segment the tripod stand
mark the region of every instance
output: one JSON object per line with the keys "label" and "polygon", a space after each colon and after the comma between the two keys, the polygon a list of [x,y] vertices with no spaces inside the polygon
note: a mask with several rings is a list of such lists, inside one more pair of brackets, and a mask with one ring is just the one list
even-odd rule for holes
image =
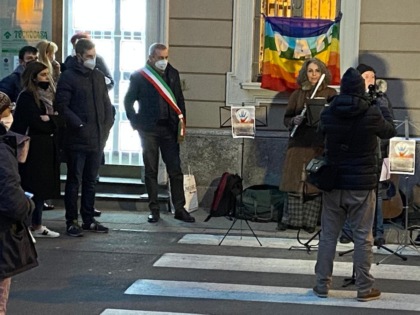
{"label": "tripod stand", "polygon": [[[243,195],[243,189],[241,189],[240,196],[240,205],[238,208],[238,203],[236,198],[235,203],[235,216],[233,220],[232,224],[228,230],[225,234],[222,239],[218,245],[220,246],[223,242],[226,237],[232,229],[235,224],[238,220],[241,220],[241,238],[242,236],[242,221],[246,221],[245,222],[255,238],[258,242],[261,247],[262,245],[260,241],[252,228],[249,223],[243,212],[243,201],[242,197]],[[243,180],[243,176],[244,152],[244,138],[242,138],[241,147],[241,177]]]}
{"label": "tripod stand", "polygon": [[288,249],[290,250],[295,249],[299,249],[306,250],[308,254],[311,252],[312,248],[317,248],[319,243],[311,245],[310,243],[317,237],[319,238],[321,231],[321,229],[316,232],[308,241],[304,242],[301,241],[300,237],[300,233],[301,229],[299,229],[297,235],[297,241],[303,246],[292,246]]}
{"label": "tripod stand", "polygon": [[[382,247],[391,253],[391,254],[386,257],[375,264],[377,264],[378,265],[393,255],[397,256],[401,258],[405,261],[408,260],[406,256],[401,255],[402,251],[407,247],[411,246],[413,242],[411,238],[412,228],[411,230],[408,226],[408,212],[409,208],[408,201],[408,176],[406,176],[405,179],[405,187],[406,191],[405,192],[404,217],[404,243],[399,245],[395,251],[393,251],[387,248]],[[415,249],[418,251],[417,247],[414,245]],[[410,239],[410,245],[409,243],[409,237]]]}

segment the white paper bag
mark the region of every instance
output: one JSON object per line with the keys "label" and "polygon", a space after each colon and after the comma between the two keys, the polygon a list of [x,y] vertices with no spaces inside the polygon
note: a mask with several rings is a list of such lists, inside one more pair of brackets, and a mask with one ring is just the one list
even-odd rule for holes
{"label": "white paper bag", "polygon": [[384,158],[383,160],[381,172],[380,178],[379,182],[385,181],[390,179],[390,162],[389,158]]}
{"label": "white paper bag", "polygon": [[185,202],[185,207],[186,211],[191,212],[192,212],[198,209],[198,198],[196,184],[194,175],[193,175],[189,173],[188,175],[184,175],[184,191],[186,203]]}

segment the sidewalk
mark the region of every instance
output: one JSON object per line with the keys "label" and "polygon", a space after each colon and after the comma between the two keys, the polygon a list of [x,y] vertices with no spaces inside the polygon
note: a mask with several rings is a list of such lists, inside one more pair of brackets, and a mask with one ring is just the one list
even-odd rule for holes
{"label": "sidewalk", "polygon": [[[204,222],[209,213],[203,209],[199,209],[191,213],[196,219],[196,223],[187,223],[174,219],[173,214],[163,211],[161,213],[161,218],[159,222],[153,224],[147,222],[147,217],[149,213],[145,211],[107,210],[102,210],[102,215],[97,220],[113,230],[156,232],[164,231],[169,232],[195,233],[206,234],[226,234],[234,222],[224,217],[212,217],[208,222]],[[258,237],[270,237],[296,239],[297,235],[297,230],[292,230],[280,231],[276,230],[277,222],[256,222],[248,221],[250,226]],[[43,212],[43,224],[65,236],[65,222],[64,209],[60,207],[57,209]],[[385,234],[386,244],[401,244],[405,242],[405,238],[404,231],[397,226],[385,224]],[[252,236],[252,232],[248,226],[245,220],[237,220],[228,235],[241,235]],[[300,235],[300,239],[308,239],[314,234],[309,234],[301,230]],[[413,231],[413,240],[420,231]]]}
{"label": "sidewalk", "polygon": [[[157,223],[148,223],[147,218],[150,212],[144,211],[106,210],[102,210],[102,215],[97,220],[113,230],[126,230],[156,232],[162,231],[171,232],[200,233],[225,234],[232,225],[233,221],[223,217],[212,217],[208,222],[204,222],[208,215],[206,211],[202,209],[198,209],[190,214],[196,218],[196,223],[187,223],[174,219],[173,214],[163,211],[161,213],[161,220]],[[297,230],[276,231],[277,222],[257,222],[247,221],[257,236],[291,238],[296,238]],[[56,209],[43,212],[43,221],[46,226],[61,233],[65,233],[65,217],[63,208]],[[238,234],[249,235],[253,235],[245,220],[237,220],[233,226],[229,234],[240,235]],[[308,238],[312,236],[305,232],[301,232],[303,238]]]}

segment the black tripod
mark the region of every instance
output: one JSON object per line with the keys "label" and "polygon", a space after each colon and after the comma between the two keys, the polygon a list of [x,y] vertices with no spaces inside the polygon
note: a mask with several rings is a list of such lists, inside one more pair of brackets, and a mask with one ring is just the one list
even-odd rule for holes
{"label": "black tripod", "polygon": [[[306,250],[308,254],[311,252],[312,248],[317,248],[319,243],[319,238],[321,231],[321,229],[316,232],[310,239],[305,242],[302,242],[301,238],[300,240],[300,233],[301,229],[299,229],[297,233],[297,241],[303,246],[291,246],[289,249],[289,250],[296,249]],[[318,243],[314,244],[310,244],[317,236],[318,238]]]}
{"label": "black tripod", "polygon": [[[352,274],[350,278],[345,278],[342,287],[347,287],[350,285],[354,285],[356,280],[355,277],[356,276],[355,271],[354,263],[353,262]],[[351,249],[343,252],[339,252],[338,255],[341,257],[346,254],[350,253],[354,251],[354,249]],[[342,231],[349,240],[353,243],[353,238],[344,230],[342,230]]]}
{"label": "black tripod", "polygon": [[[255,238],[258,242],[261,247],[262,245],[260,241],[254,231],[251,227],[246,217],[243,212],[243,198],[242,200],[243,193],[243,189],[241,189],[240,196],[240,205],[238,208],[238,203],[236,198],[234,207],[235,211],[235,216],[233,220],[232,224],[228,230],[223,237],[219,244],[219,246],[220,246],[233,227],[237,221],[237,220],[241,220],[241,238],[242,236],[242,221],[246,221],[245,222]],[[242,138],[241,149],[241,178],[243,179],[243,172],[244,150],[244,138]]]}
{"label": "black tripod", "polygon": [[[382,244],[378,244],[380,245],[374,245],[379,249],[381,248],[396,256],[400,258],[404,261],[408,260],[407,259],[407,257],[401,254],[396,251],[394,251]],[[375,205],[374,224],[375,229],[376,231],[377,223],[377,213],[378,209],[377,205]],[[346,254],[350,253],[354,251],[354,249],[350,249],[350,250],[344,252],[340,252],[339,255],[340,257]],[[342,230],[342,231],[349,240],[353,243],[353,238],[349,236],[345,230]],[[376,198],[378,198],[378,187],[375,191],[376,195]],[[375,263],[378,265],[383,261],[379,261],[381,262]],[[354,275],[354,271],[353,269],[353,273]]]}

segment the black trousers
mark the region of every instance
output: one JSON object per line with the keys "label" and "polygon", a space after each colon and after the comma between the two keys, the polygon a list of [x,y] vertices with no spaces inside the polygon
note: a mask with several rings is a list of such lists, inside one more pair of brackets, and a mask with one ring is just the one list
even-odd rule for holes
{"label": "black trousers", "polygon": [[149,209],[152,211],[159,211],[158,194],[158,178],[159,149],[162,155],[162,158],[166,166],[170,182],[172,201],[176,212],[184,209],[185,204],[185,200],[183,184],[183,173],[181,168],[180,151],[176,133],[168,126],[164,125],[157,125],[154,131],[139,131],[142,144],[143,154],[143,159],[145,167],[145,183],[149,198]]}

